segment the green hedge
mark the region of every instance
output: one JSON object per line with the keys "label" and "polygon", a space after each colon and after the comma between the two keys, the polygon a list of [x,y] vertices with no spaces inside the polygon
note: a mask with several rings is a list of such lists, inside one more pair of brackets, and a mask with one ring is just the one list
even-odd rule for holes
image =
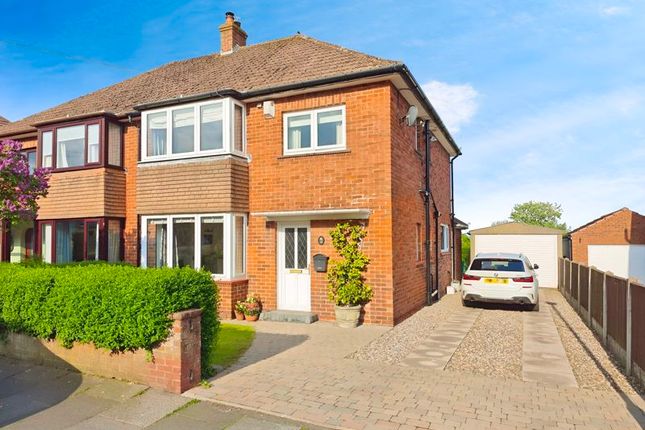
{"label": "green hedge", "polygon": [[204,373],[208,376],[207,359],[215,343],[219,323],[217,315],[218,291],[209,273],[186,268],[143,269],[131,266],[102,264],[57,266],[41,265],[22,266],[5,263],[0,265],[0,324],[12,331],[22,332],[39,338],[56,339],[68,348],[75,342],[92,343],[98,347],[116,351],[143,349],[151,350],[154,346],[168,337],[172,321],[168,316],[174,312],[194,308],[202,309],[201,355]]}

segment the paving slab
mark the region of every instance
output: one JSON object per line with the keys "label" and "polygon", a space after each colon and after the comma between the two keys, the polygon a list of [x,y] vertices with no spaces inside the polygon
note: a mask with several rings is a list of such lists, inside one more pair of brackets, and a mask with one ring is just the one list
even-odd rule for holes
{"label": "paving slab", "polygon": [[482,311],[481,309],[463,308],[445,322],[436,327],[432,332],[427,334],[427,338],[414,350],[403,359],[400,364],[406,366],[430,368],[440,370],[444,369],[459,346],[470,330]]}
{"label": "paving slab", "polygon": [[578,387],[577,381],[574,375],[563,345],[552,316],[550,307],[542,305],[539,312],[523,312],[523,342],[522,375],[523,380],[529,382],[539,382],[551,385],[570,387]]}
{"label": "paving slab", "polygon": [[13,430],[24,429],[46,429],[50,430],[70,428],[116,405],[115,401],[87,396],[81,394],[69,398],[53,406],[43,408],[38,412],[24,418],[6,427]]}
{"label": "paving slab", "polygon": [[97,415],[68,428],[71,430],[138,430],[142,427],[118,421],[111,418]]}
{"label": "paving slab", "polygon": [[189,402],[189,399],[173,394],[151,389],[149,389],[142,394],[130,399],[126,403],[118,405],[100,414],[101,416],[139,427],[146,427],[172,413],[177,409]]}

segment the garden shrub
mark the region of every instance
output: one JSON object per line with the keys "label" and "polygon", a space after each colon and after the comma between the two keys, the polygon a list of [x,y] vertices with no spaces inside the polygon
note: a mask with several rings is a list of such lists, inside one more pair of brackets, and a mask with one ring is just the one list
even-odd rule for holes
{"label": "garden shrub", "polygon": [[215,343],[219,323],[217,315],[218,291],[208,272],[184,268],[143,269],[127,265],[97,264],[82,264],[58,266],[33,264],[26,266],[5,263],[0,265],[0,325],[10,330],[45,339],[56,339],[64,346],[71,347],[73,342],[92,343],[97,347],[115,351],[143,349],[150,350],[168,337],[172,323],[170,314],[184,310],[198,308],[202,310],[201,325],[201,353],[204,374],[208,375],[207,360]]}

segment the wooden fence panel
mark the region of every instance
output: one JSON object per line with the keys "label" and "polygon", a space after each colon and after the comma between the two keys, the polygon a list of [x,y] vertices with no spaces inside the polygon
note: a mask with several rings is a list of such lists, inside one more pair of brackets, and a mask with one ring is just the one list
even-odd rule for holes
{"label": "wooden fence panel", "polygon": [[596,322],[602,326],[603,320],[603,272],[598,271],[590,268],[591,272],[591,313],[592,317]]}
{"label": "wooden fence panel", "polygon": [[632,310],[631,314],[632,322],[632,334],[631,332],[632,344],[631,348],[632,354],[632,361],[639,367],[641,372],[645,372],[645,290],[645,286],[637,284],[631,284],[631,302]]}
{"label": "wooden fence panel", "polygon": [[589,295],[588,289],[589,281],[589,268],[585,266],[581,265],[580,268],[580,295],[579,299],[581,307],[586,311],[590,310],[589,309],[588,299]]}
{"label": "wooden fence panel", "polygon": [[607,310],[607,333],[621,348],[626,349],[626,325],[627,305],[626,301],[627,282],[626,280],[607,275],[606,280],[607,284],[606,288]]}
{"label": "wooden fence panel", "polygon": [[570,261],[566,261],[565,268],[565,290],[567,294],[570,294],[570,277],[571,267],[571,263]]}
{"label": "wooden fence panel", "polygon": [[572,298],[576,301],[578,301],[578,270],[579,264],[575,263],[571,263],[571,294]]}
{"label": "wooden fence panel", "polygon": [[561,257],[558,262],[558,287],[560,291],[562,291],[564,286],[564,268],[565,260]]}

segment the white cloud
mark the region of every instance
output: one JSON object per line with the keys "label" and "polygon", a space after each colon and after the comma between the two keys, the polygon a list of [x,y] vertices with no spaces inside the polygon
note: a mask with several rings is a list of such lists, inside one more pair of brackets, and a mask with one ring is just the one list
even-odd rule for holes
{"label": "white cloud", "polygon": [[479,93],[469,84],[453,85],[435,80],[421,86],[435,108],[446,126],[453,133],[457,133],[462,125],[468,124],[477,111],[478,107],[477,98]]}
{"label": "white cloud", "polygon": [[625,7],[617,6],[609,6],[602,8],[600,11],[602,15],[609,16],[614,16],[627,14],[629,12],[629,8]]}

